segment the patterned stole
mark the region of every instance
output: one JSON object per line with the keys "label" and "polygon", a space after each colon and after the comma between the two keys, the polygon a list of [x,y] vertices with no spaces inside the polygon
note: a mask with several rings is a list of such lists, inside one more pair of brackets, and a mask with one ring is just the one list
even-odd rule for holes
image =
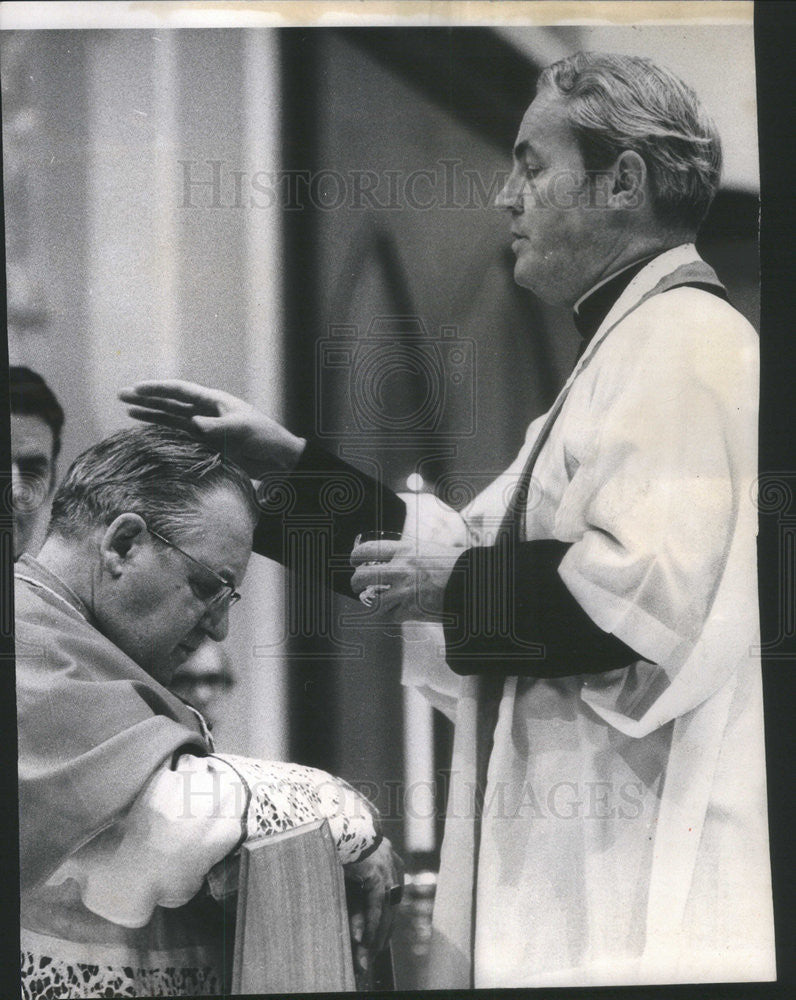
{"label": "patterned stole", "polygon": [[[695,286],[726,298],[726,291],[713,269],[702,260],[683,265],[664,277],[605,330],[575,376],[568,381],[553,405],[532,447],[499,529],[497,543],[506,547],[506,558],[503,563],[508,573],[512,572],[513,563],[512,554],[522,537],[522,524],[535,465],[568,396],[577,375],[586,368],[608,334],[632,312],[653,296],[680,286]],[[493,747],[494,733],[506,675],[496,673],[464,678],[466,694],[474,703],[469,706],[470,722],[474,723],[475,745],[471,760],[475,767],[474,822],[472,837],[472,895],[470,919],[471,931],[471,955],[475,940],[477,877],[483,810],[487,784],[487,770]]]}

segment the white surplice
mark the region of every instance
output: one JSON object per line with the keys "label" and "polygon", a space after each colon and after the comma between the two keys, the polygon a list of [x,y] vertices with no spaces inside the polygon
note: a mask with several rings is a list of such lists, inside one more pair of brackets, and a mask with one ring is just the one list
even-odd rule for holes
{"label": "white surplice", "polygon": [[[506,677],[489,761],[473,920],[473,853],[472,791],[477,679],[457,676],[444,665],[441,629],[424,647],[420,627],[406,644],[404,683],[414,684],[457,723],[436,909],[430,986],[439,988],[773,980],[775,976],[758,628],[756,538],[757,335],[727,302],[697,287],[675,288],[636,304],[667,274],[699,258],[692,244],[663,253],[644,267],[615,302],[564,388],[567,398],[535,465],[523,538],[571,542],[558,573],[596,625],[617,636],[644,658],[633,666],[595,675],[548,679]],[[507,500],[545,419],[533,421],[516,462],[459,515],[428,496],[410,508],[405,533],[458,544],[490,544],[506,510]]]}

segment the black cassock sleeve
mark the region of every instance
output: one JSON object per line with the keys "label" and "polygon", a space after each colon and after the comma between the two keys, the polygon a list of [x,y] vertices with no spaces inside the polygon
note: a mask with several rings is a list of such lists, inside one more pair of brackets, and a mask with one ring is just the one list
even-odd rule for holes
{"label": "black cassock sleeve", "polygon": [[257,492],[261,515],[254,532],[253,551],[279,562],[303,576],[351,598],[350,580],[354,572],[348,560],[357,534],[364,531],[380,530],[403,531],[407,506],[390,488],[309,441],[297,465],[290,472],[270,473],[263,477]]}
{"label": "black cassock sleeve", "polygon": [[466,549],[456,563],[444,595],[446,658],[451,669],[462,675],[495,673],[546,678],[604,672],[624,667],[642,658],[620,639],[599,629],[566,588],[557,571],[569,545],[556,540],[540,540],[520,543]]}
{"label": "black cassock sleeve", "polygon": [[[464,549],[454,568],[444,596],[446,660],[454,671],[461,674],[494,673],[546,677],[603,672],[628,665],[641,658],[619,639],[599,629],[570,594],[556,571],[569,545],[552,539],[517,544],[511,556],[503,546]],[[351,598],[350,582],[353,572],[349,559],[357,533],[369,530],[403,530],[407,506],[391,489],[310,441],[294,470],[266,475],[257,490],[261,513],[254,535],[253,551],[284,564],[304,579],[307,592],[303,599],[310,604],[320,585]]]}

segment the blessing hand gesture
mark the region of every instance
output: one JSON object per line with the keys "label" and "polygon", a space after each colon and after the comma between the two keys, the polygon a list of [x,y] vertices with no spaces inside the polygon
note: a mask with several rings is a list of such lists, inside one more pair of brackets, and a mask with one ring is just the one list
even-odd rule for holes
{"label": "blessing hand gesture", "polygon": [[253,478],[260,478],[264,472],[276,469],[290,469],[297,463],[307,442],[293,435],[281,425],[242,400],[228,393],[181,380],[141,381],[118,392],[119,399],[127,404],[129,416],[142,421],[186,431],[238,464]]}

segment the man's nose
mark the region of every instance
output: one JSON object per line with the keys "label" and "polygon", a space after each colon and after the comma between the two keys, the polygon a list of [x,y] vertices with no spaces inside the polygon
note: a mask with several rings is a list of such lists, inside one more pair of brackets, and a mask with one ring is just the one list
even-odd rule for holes
{"label": "man's nose", "polygon": [[523,207],[522,194],[523,179],[518,170],[513,170],[503,187],[496,197],[495,204],[497,208],[515,211],[521,211]]}
{"label": "man's nose", "polygon": [[23,487],[23,478],[17,462],[12,461],[11,468],[12,490],[15,497],[18,497]]}
{"label": "man's nose", "polygon": [[207,635],[215,641],[221,641],[226,638],[228,633],[229,617],[229,607],[225,603],[217,607],[209,607],[201,622],[201,626]]}

